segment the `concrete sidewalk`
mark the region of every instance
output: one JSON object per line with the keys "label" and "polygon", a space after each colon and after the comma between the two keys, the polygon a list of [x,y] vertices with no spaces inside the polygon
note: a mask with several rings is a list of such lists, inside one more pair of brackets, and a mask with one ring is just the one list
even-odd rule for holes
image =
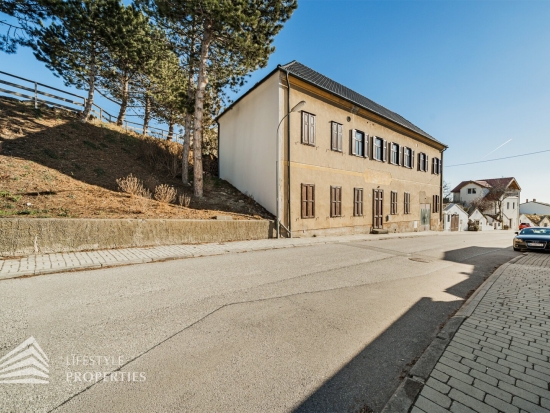
{"label": "concrete sidewalk", "polygon": [[[550,282],[550,254],[529,253],[512,263],[506,264],[504,270],[490,279],[488,284],[458,315],[464,317],[462,322],[422,386],[423,378],[418,378],[411,374],[413,380],[420,382],[420,393],[409,412],[413,413],[464,412],[550,412]],[[387,405],[385,411],[396,411],[399,409],[389,409]]]}
{"label": "concrete sidewalk", "polygon": [[0,280],[25,276],[116,266],[205,256],[283,248],[331,243],[389,239],[428,236],[452,236],[452,234],[465,234],[461,232],[419,232],[417,233],[400,233],[381,235],[360,234],[345,236],[281,239],[273,239],[242,241],[222,243],[212,243],[188,245],[176,245],[89,251],[85,252],[73,252],[49,254],[40,254],[12,259],[0,259]]}

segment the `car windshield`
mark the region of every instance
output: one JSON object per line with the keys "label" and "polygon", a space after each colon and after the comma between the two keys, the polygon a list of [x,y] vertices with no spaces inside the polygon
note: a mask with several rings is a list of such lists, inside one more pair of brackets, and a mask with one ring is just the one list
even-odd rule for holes
{"label": "car windshield", "polygon": [[521,231],[520,235],[550,235],[550,228],[526,228]]}

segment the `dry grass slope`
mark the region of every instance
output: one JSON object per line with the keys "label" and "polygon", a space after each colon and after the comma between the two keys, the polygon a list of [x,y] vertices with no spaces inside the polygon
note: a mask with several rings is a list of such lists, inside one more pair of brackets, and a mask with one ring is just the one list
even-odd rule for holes
{"label": "dry grass slope", "polygon": [[[188,207],[179,204],[177,198],[192,195],[192,188],[181,184],[181,163],[178,159],[181,154],[181,145],[142,137],[136,134],[127,132],[113,125],[101,123],[81,124],[73,114],[43,106],[36,110],[28,103],[6,98],[0,98],[0,217],[21,217],[160,218],[210,219],[219,214],[231,215],[236,219],[248,219],[271,218],[270,214],[254,201],[238,191],[228,183],[209,174],[205,175],[205,196],[202,200],[192,198]],[[139,179],[152,195],[160,184],[174,187],[178,195],[170,204],[120,192],[116,181],[131,174]]]}

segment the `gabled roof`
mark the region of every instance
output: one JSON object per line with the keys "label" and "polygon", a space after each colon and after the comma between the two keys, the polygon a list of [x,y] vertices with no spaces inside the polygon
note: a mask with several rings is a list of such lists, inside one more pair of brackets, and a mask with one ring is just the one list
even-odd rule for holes
{"label": "gabled roof", "polygon": [[427,133],[396,113],[391,111],[360,94],[329,78],[296,61],[293,61],[285,65],[280,66],[283,70],[287,71],[294,76],[353,103],[360,107],[377,114],[383,117],[409,129],[429,139],[441,144],[441,143]]}
{"label": "gabled roof", "polygon": [[523,203],[519,205],[524,205],[530,203],[534,203],[546,206],[549,206],[550,208],[550,204],[536,201],[531,201],[524,203]]}
{"label": "gabled roof", "polygon": [[457,203],[449,203],[444,209],[444,211],[449,211],[447,210],[453,209],[451,208],[455,206],[457,207],[465,213],[467,214],[467,213],[461,205]]}
{"label": "gabled roof", "polygon": [[533,224],[538,225],[545,217],[545,215],[529,214],[523,214],[521,215],[525,215]]}
{"label": "gabled roof", "polygon": [[463,181],[450,192],[458,192],[465,186],[471,183],[477,184],[478,186],[486,188],[498,187],[506,185],[506,188],[514,183],[520,191],[521,189],[515,178],[511,177],[505,178],[497,178],[489,179],[475,180]]}
{"label": "gabled roof", "polygon": [[279,65],[234,102],[219,115],[215,118],[218,120],[242,99],[254,90],[277,71],[281,70],[286,71],[292,76],[311,84],[332,94],[342,98],[357,106],[374,113],[390,121],[414,132],[446,148],[448,147],[430,135],[401,116],[380,105],[360,94],[325,76],[302,64],[296,61],[283,65]]}

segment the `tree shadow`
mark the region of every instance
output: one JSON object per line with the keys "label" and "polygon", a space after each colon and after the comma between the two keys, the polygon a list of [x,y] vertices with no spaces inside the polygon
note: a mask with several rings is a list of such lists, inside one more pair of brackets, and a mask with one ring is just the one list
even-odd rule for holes
{"label": "tree shadow", "polygon": [[[24,167],[31,170],[17,172],[16,168],[24,166],[12,164],[10,172],[26,184],[35,180],[26,190],[17,194],[30,196],[47,194],[54,196],[68,189],[61,187],[41,186],[36,171],[40,165],[53,169],[75,180],[112,191],[118,191],[116,180],[133,174],[153,193],[156,186],[164,184],[174,187],[181,193],[192,194],[192,187],[184,185],[181,180],[181,162],[182,146],[178,143],[143,137],[134,133],[129,133],[113,125],[99,122],[83,123],[73,114],[43,105],[36,109],[22,102],[0,99],[0,155],[6,159],[30,161],[35,164],[26,163]],[[207,209],[251,215],[258,215],[265,218],[270,218],[269,214],[259,205],[228,183],[212,175],[205,175],[204,198],[191,200],[190,209]],[[210,164],[207,158],[205,166]]]}
{"label": "tree shadow", "polygon": [[358,412],[365,413],[381,411],[410,369],[436,336],[445,323],[461,306],[474,290],[478,288],[493,270],[518,254],[510,248],[499,249],[479,247],[470,247],[446,252],[443,260],[475,266],[470,273],[464,273],[469,277],[444,291],[461,298],[461,301],[443,302],[424,297],[417,302],[402,316],[361,351],[341,369],[298,406],[293,411],[297,413],[314,412]]}

